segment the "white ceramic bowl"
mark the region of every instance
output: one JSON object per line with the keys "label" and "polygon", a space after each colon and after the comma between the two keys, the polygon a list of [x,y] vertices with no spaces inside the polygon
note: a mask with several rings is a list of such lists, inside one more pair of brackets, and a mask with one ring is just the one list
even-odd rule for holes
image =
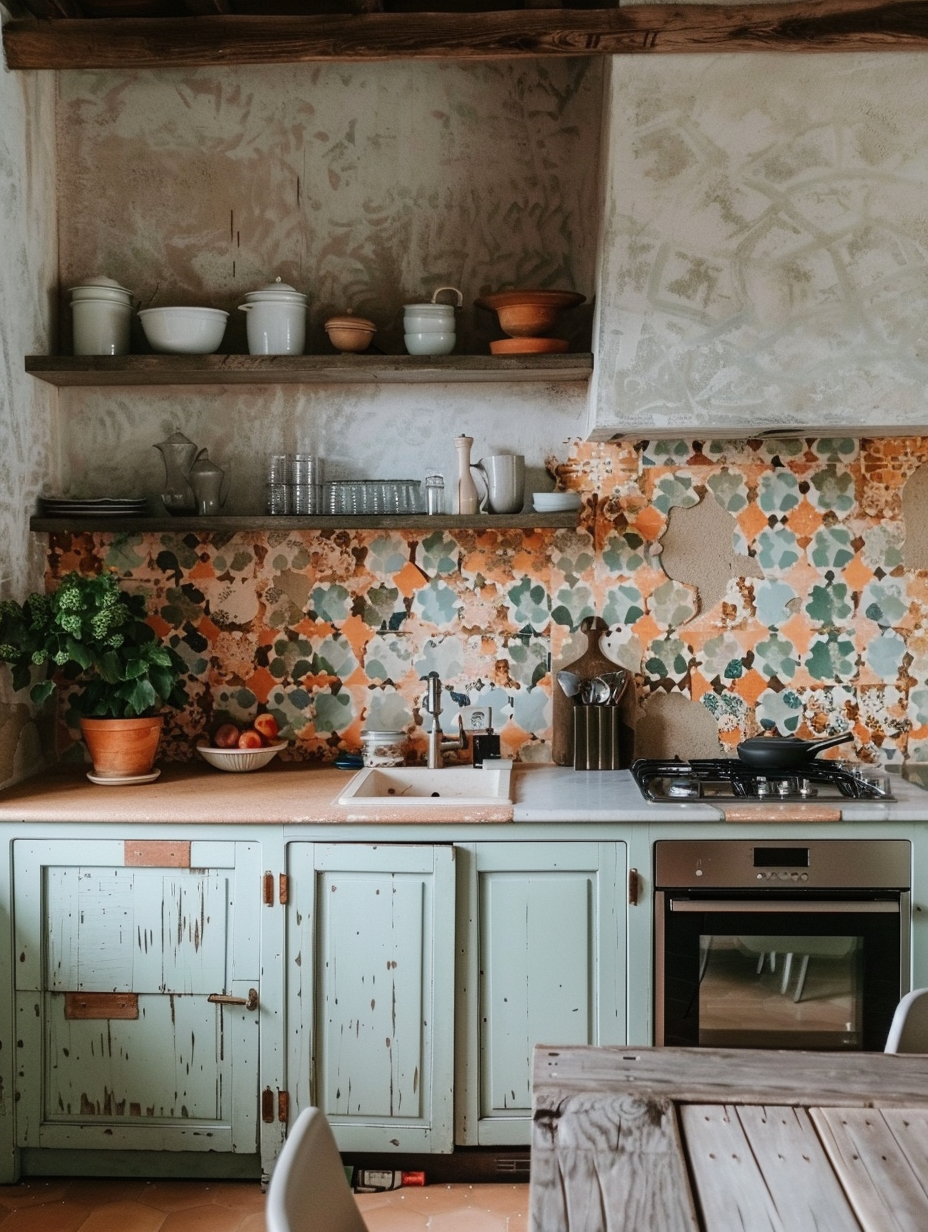
{"label": "white ceramic bowl", "polygon": [[229,314],[223,310],[201,307],[161,307],[140,310],[139,316],[147,339],[153,350],[160,353],[189,354],[207,354],[215,352],[221,343]]}
{"label": "white ceramic bowl", "polygon": [[533,505],[536,512],[561,512],[579,509],[581,502],[581,494],[574,492],[557,493],[549,492],[535,492],[533,496]]}
{"label": "white ceramic bowl", "polygon": [[267,765],[286,745],[287,741],[280,741],[260,749],[223,748],[203,746],[197,746],[197,751],[210,765],[218,769],[231,772],[249,772]]}
{"label": "white ceramic bowl", "polygon": [[437,356],[451,353],[454,349],[456,336],[453,330],[449,332],[407,332],[404,336],[405,345],[408,353],[412,355],[427,356]]}

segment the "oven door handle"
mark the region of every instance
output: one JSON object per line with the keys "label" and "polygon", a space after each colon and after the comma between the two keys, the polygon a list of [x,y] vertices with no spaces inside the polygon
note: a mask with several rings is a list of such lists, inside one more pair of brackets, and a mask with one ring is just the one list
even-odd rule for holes
{"label": "oven door handle", "polygon": [[755,900],[699,900],[670,898],[669,905],[672,912],[747,914],[755,913],[772,914],[830,914],[845,913],[868,914],[875,913],[900,914],[900,903],[893,901],[872,901],[792,900],[788,902],[759,902]]}

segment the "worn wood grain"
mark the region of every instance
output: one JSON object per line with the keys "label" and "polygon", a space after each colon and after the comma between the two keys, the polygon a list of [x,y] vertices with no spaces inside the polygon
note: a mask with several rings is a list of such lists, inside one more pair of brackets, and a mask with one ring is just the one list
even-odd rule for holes
{"label": "worn wood grain", "polygon": [[69,518],[50,518],[37,516],[30,519],[30,530],[58,534],[82,533],[89,530],[116,532],[189,532],[228,535],[244,531],[289,530],[327,530],[400,529],[430,534],[439,529],[452,530],[549,529],[574,528],[579,520],[577,511],[538,514],[529,510],[519,514],[441,515],[334,515],[288,516],[263,514],[202,517],[172,517],[168,515],[139,518],[102,518],[91,515]]}
{"label": "worn wood grain", "polygon": [[190,868],[190,842],[179,840],[126,840],[124,844],[124,862],[127,867],[167,867]]}
{"label": "worn wood grain", "polygon": [[588,353],[527,356],[455,355],[431,358],[406,355],[310,355],[288,356],[215,355],[26,356],[25,369],[31,376],[57,386],[98,386],[206,384],[219,385],[256,384],[345,383],[523,382],[587,380],[593,369],[593,357]]}
{"label": "worn wood grain", "polygon": [[583,1091],[616,1092],[667,1096],[687,1103],[743,1103],[806,1106],[868,1106],[877,1101],[884,1107],[906,1107],[928,1103],[928,1056],[911,1054],[807,1052],[728,1049],[558,1047],[538,1045],[534,1056],[534,1087],[545,1107],[554,1106],[560,1098]]}
{"label": "worn wood grain", "polygon": [[928,48],[928,5],[921,0],[875,3],[871,0],[812,0],[798,3],[745,5],[646,5],[594,10],[527,9],[477,13],[364,13],[348,16],[216,16],[208,18],[130,18],[95,21],[11,22],[3,32],[7,61],[11,69],[119,68],[124,69],[297,62],[324,60],[352,61],[403,58],[479,58],[738,51],[833,51],[914,50]]}
{"label": "worn wood grain", "polygon": [[736,1227],[746,1232],[859,1232],[857,1223],[805,1110],[778,1106],[686,1105],[679,1110],[691,1170],[705,1225],[711,1229]]}
{"label": "worn wood grain", "polygon": [[65,1006],[64,1015],[66,1020],[122,1019],[127,1020],[137,1019],[139,1015],[138,996],[133,993],[88,993],[66,992],[65,997]]}
{"label": "worn wood grain", "polygon": [[820,1108],[811,1114],[836,1173],[865,1232],[923,1232],[928,1226],[928,1194],[925,1175],[916,1173],[890,1126],[879,1111],[854,1108]]}
{"label": "worn wood grain", "polygon": [[662,1232],[700,1232],[683,1159],[678,1126],[671,1101],[661,1098],[627,1096],[604,1100],[596,1092],[568,1096],[555,1107],[536,1108],[533,1127],[530,1214],[532,1232],[565,1232],[567,1228],[591,1232],[641,1232],[645,1229],[658,1229]]}

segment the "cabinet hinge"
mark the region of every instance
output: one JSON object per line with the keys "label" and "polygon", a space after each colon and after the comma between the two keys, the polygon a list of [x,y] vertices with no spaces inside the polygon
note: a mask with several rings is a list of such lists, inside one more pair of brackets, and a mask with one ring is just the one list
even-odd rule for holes
{"label": "cabinet hinge", "polygon": [[284,1090],[278,1090],[278,1121],[282,1123],[287,1124],[289,1120],[289,1093]]}
{"label": "cabinet hinge", "polygon": [[278,897],[280,905],[287,905],[289,897],[289,879],[287,874],[281,873],[278,880]]}
{"label": "cabinet hinge", "polygon": [[265,871],[263,878],[263,903],[268,906],[273,906],[275,901],[274,877],[272,871]]}
{"label": "cabinet hinge", "polygon": [[267,1124],[272,1124],[274,1120],[274,1093],[270,1087],[266,1087],[262,1093],[261,1102],[261,1109],[262,1121]]}
{"label": "cabinet hinge", "polygon": [[628,874],[628,904],[635,907],[638,903],[640,894],[640,876],[637,868],[630,868]]}

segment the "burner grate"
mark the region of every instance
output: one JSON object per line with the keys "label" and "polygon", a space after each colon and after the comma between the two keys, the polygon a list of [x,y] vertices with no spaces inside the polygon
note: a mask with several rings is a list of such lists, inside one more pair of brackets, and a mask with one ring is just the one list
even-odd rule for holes
{"label": "burner grate", "polygon": [[[702,784],[727,785],[735,798],[773,801],[806,799],[809,793],[800,789],[800,783],[827,785],[846,798],[892,800],[889,789],[872,780],[878,776],[866,769],[871,778],[863,778],[857,773],[836,762],[810,760],[799,767],[761,771],[734,758],[684,760],[675,759],[638,759],[630,768],[636,783],[644,796],[653,802],[665,802],[676,799],[700,799]],[[656,790],[656,784],[665,779],[693,785],[692,793]],[[779,784],[788,784],[788,791],[779,790]]]}

